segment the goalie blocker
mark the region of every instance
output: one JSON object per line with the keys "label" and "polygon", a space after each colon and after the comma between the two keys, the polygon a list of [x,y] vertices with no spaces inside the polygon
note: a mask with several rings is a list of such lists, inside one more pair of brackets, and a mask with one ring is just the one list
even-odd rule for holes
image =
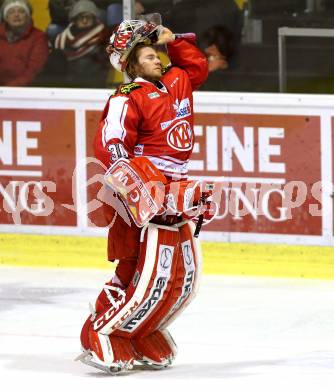
{"label": "goalie blocker", "polygon": [[194,225],[191,221],[185,221],[177,225],[171,226],[159,226],[151,223],[142,230],[139,258],[133,278],[129,286],[124,289],[117,277],[107,283],[97,299],[93,313],[86,321],[81,334],[81,340],[85,353],[78,358],[83,362],[111,373],[131,369],[136,362],[155,368],[167,367],[174,359],[177,351],[175,343],[166,328],[179,315],[195,296],[197,290],[201,266],[201,255],[198,241],[193,237]]}
{"label": "goalie blocker", "polygon": [[145,157],[136,157],[130,161],[126,159],[121,158],[112,165],[105,175],[105,182],[118,196],[128,211],[136,226],[140,228],[146,225],[156,215],[161,216],[160,223],[166,222],[166,217],[171,216],[177,216],[183,219],[192,219],[197,221],[200,215],[203,217],[206,223],[212,220],[215,216],[218,210],[217,204],[212,201],[213,189],[213,183],[206,183],[203,190],[201,181],[184,180],[168,182],[165,176]]}
{"label": "goalie blocker", "polygon": [[143,227],[158,213],[162,206],[164,201],[165,185],[167,181],[164,175],[145,157],[137,157],[130,161],[123,158],[117,160],[105,174],[105,182],[111,189],[117,193],[133,220],[137,227]]}

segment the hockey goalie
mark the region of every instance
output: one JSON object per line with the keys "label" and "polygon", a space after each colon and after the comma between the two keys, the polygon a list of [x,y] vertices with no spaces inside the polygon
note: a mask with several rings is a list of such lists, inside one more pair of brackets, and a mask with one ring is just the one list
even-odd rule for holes
{"label": "hockey goalie", "polygon": [[[196,46],[194,34],[177,35],[161,25],[135,20],[123,21],[112,35],[107,49],[112,67],[123,72],[130,82],[119,87],[114,95],[107,101],[94,142],[96,156],[106,167],[105,181],[107,197],[117,199],[121,207],[105,204],[105,213],[110,226],[108,238],[108,260],[117,262],[114,276],[103,287],[81,331],[81,341],[83,352],[78,358],[82,362],[112,374],[132,369],[136,364],[155,369],[169,367],[177,354],[177,348],[167,326],[176,319],[196,294],[201,265],[201,255],[197,237],[201,223],[213,218],[217,205],[211,201],[212,186],[187,179],[187,166],[194,145],[193,116],[193,91],[205,81],[208,72],[206,58]],[[167,68],[163,68],[155,45],[166,45],[171,63]]]}

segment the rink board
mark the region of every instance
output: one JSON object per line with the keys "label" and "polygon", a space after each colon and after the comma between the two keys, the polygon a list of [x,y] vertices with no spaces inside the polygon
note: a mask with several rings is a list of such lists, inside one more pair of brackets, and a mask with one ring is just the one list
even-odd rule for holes
{"label": "rink board", "polygon": [[[334,97],[328,96],[196,92],[195,97],[195,128],[196,140],[190,166],[190,176],[197,179],[216,182],[217,188],[216,200],[220,206],[218,217],[200,233],[203,240],[219,242],[271,243],[330,246],[334,244],[333,231],[333,198],[332,194]],[[110,91],[104,90],[85,90],[10,88],[0,88],[0,232],[21,233],[96,236],[105,236],[107,230],[103,216],[100,192],[103,181],[103,169],[93,157],[92,143],[100,116]]]}
{"label": "rink board", "polygon": [[[259,276],[312,279],[334,280],[334,247],[314,246],[299,246],[291,245],[228,243],[212,243],[202,242],[203,266],[203,274],[209,274]],[[54,236],[23,234],[0,234],[0,266],[31,267],[41,267],[85,269],[93,268],[113,272],[116,264],[106,261],[107,239],[100,237]]]}

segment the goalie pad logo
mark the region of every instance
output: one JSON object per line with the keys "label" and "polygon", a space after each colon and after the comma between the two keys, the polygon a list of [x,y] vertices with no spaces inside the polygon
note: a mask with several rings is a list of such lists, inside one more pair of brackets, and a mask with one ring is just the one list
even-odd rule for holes
{"label": "goalie pad logo", "polygon": [[155,307],[160,300],[163,296],[165,290],[170,279],[172,264],[173,263],[174,247],[166,245],[159,245],[159,256],[157,264],[157,272],[151,289],[149,295],[145,300],[136,310],[125,323],[120,329],[129,332],[131,332],[138,328],[141,323],[153,312]]}
{"label": "goalie pad logo", "polygon": [[184,265],[185,272],[182,287],[182,291],[179,297],[171,309],[168,314],[162,321],[159,326],[168,322],[171,317],[179,310],[192,293],[194,287],[196,267],[194,258],[194,254],[192,248],[191,242],[192,241],[188,240],[181,243],[182,248],[182,253]]}
{"label": "goalie pad logo", "polygon": [[144,182],[142,177],[136,172],[129,161],[120,158],[107,172],[105,175],[105,181],[107,185],[117,192],[121,200],[128,210],[133,220],[138,227],[142,227],[146,225],[153,216],[156,215],[160,208],[155,201],[157,201],[159,205],[162,201],[160,192],[158,190],[158,182],[155,187],[152,183],[148,183]]}

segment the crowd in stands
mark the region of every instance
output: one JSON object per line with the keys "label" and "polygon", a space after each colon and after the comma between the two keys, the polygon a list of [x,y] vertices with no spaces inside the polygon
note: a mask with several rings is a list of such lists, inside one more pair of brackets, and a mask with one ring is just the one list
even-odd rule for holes
{"label": "crowd in stands", "polygon": [[[115,75],[110,76],[111,69],[105,48],[112,31],[122,20],[122,0],[49,0],[48,5],[51,21],[45,32],[34,27],[32,8],[27,0],[0,0],[0,86],[35,86],[101,88],[112,86],[123,80]],[[210,6],[205,2],[197,0],[144,0],[135,2],[137,18],[144,13],[160,12],[164,24],[176,32],[196,32],[199,40],[200,47],[207,54],[210,72],[223,71],[232,66],[237,53],[241,36],[242,22],[242,12],[233,0],[210,0]]]}
{"label": "crowd in stands", "polygon": [[2,22],[0,26],[0,85],[9,86],[23,86],[31,84],[36,77],[42,70],[48,58],[48,43],[46,35],[41,31],[33,27],[31,6],[23,0],[5,0],[2,5],[1,12],[1,16]]}

